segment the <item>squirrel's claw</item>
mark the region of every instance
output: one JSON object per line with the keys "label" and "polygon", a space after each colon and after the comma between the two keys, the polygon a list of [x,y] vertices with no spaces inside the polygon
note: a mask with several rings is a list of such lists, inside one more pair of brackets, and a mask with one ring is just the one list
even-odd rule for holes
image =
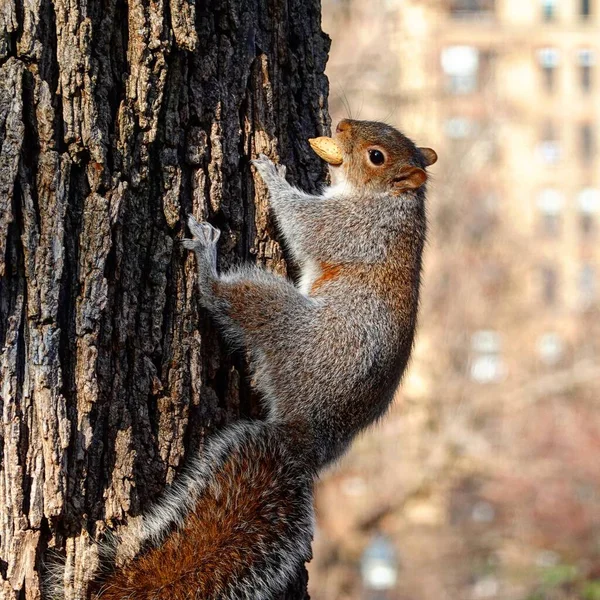
{"label": "squirrel's claw", "polygon": [[263,153],[259,153],[258,157],[252,161],[253,163],[264,162],[268,163],[272,161],[267,157],[267,155]]}
{"label": "squirrel's claw", "polygon": [[284,178],[286,173],[286,167],[283,165],[275,165],[266,155],[261,153],[257,159],[252,160],[252,164],[260,174],[263,179],[267,183],[269,178],[277,177]]}
{"label": "squirrel's claw", "polygon": [[192,233],[193,239],[185,238],[182,242],[183,246],[188,249],[193,250],[200,248],[198,247],[208,246],[216,244],[221,234],[220,230],[214,227],[210,224],[206,222],[199,222],[191,215],[189,215],[187,223],[191,233]]}

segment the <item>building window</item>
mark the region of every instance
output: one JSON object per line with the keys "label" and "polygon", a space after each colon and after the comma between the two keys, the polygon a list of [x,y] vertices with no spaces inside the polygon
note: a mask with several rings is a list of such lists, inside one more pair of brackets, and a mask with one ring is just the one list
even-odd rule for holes
{"label": "building window", "polygon": [[556,270],[553,266],[544,266],[541,270],[541,277],[542,297],[543,303],[547,306],[555,306],[557,302],[557,298],[558,278]]}
{"label": "building window", "polygon": [[595,304],[596,294],[596,273],[594,267],[590,264],[584,264],[580,270],[579,279],[579,287],[580,303],[582,308],[585,309],[589,308]]}
{"label": "building window", "polygon": [[589,49],[581,49],[578,53],[578,59],[580,78],[580,85],[583,92],[590,92],[593,84],[592,77],[592,69],[595,64],[595,54],[593,50]]}
{"label": "building window", "polygon": [[580,0],[581,4],[581,17],[584,19],[588,19],[591,15],[591,0]]}
{"label": "building window", "polygon": [[541,227],[543,234],[550,237],[554,237],[558,235],[560,229],[561,211],[563,207],[564,201],[563,195],[557,190],[552,188],[541,190],[537,200],[537,204],[541,217]]}
{"label": "building window", "polygon": [[468,18],[488,16],[494,13],[495,5],[494,0],[452,0],[450,3],[450,13],[453,18]]}
{"label": "building window", "polygon": [[594,215],[584,212],[580,212],[579,220],[581,233],[586,237],[591,237],[593,234],[596,226],[595,221]]}
{"label": "building window", "polygon": [[553,121],[547,120],[543,125],[541,135],[541,139],[538,145],[538,152],[543,162],[549,165],[553,165],[559,162],[561,157],[561,147]]}
{"label": "building window", "polygon": [[557,0],[542,0],[541,5],[542,3],[542,17],[545,22],[550,22],[554,21],[556,14],[556,10]]}
{"label": "building window", "polygon": [[538,51],[538,61],[542,70],[543,84],[547,92],[551,93],[554,91],[556,83],[556,73],[560,57],[558,50],[554,48],[544,48]]}
{"label": "building window", "polygon": [[581,157],[584,162],[589,162],[593,160],[595,154],[595,150],[594,129],[590,123],[585,123],[580,125],[580,149]]}
{"label": "building window", "polygon": [[471,46],[450,46],[442,49],[441,60],[442,67],[446,77],[446,82],[447,88],[450,93],[458,95],[471,93],[476,91],[478,83],[479,59],[479,50]]}
{"label": "building window", "polygon": [[577,199],[578,203],[580,230],[583,236],[587,237],[593,235],[596,227],[597,214],[600,212],[600,189],[590,188],[584,188],[578,195]]}
{"label": "building window", "polygon": [[551,366],[556,365],[562,357],[564,353],[564,343],[560,335],[554,332],[547,332],[538,338],[537,346],[538,354],[540,358],[546,365]]}
{"label": "building window", "polygon": [[490,330],[481,330],[473,334],[471,341],[471,348],[472,358],[470,366],[470,375],[471,379],[481,384],[491,383],[499,381],[504,377],[506,370],[502,361],[501,354],[501,340],[500,336],[496,331]]}

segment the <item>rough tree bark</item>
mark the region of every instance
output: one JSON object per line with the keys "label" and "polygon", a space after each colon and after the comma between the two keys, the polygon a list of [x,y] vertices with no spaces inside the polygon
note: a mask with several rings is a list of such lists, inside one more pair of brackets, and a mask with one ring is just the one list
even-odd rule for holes
{"label": "rough tree bark", "polygon": [[[223,268],[239,260],[256,260],[282,272],[286,268],[269,218],[263,185],[253,181],[248,159],[263,151],[287,164],[290,178],[306,189],[315,189],[325,173],[304,140],[328,132],[325,67],[329,41],[320,28],[320,0],[151,0],[0,0],[0,415],[0,598],[40,599],[44,555],[53,548],[66,554],[67,598],[79,596],[96,564],[92,541],[108,526],[116,527],[139,514],[176,476],[190,453],[201,447],[206,433],[242,415],[261,416],[248,385],[242,356],[228,355],[210,321],[197,309],[193,258],[179,245],[186,213],[205,216],[223,230],[219,261]],[[301,573],[285,598],[305,598],[307,574]]]}

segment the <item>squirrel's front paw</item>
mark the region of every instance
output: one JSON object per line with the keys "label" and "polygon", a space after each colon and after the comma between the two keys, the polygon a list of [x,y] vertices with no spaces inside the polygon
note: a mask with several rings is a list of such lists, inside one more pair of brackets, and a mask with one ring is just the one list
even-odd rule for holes
{"label": "squirrel's front paw", "polygon": [[268,183],[274,179],[281,179],[285,178],[286,170],[285,166],[281,165],[275,165],[265,154],[260,154],[258,158],[253,160],[252,163],[257,170],[261,175],[264,181]]}
{"label": "squirrel's front paw", "polygon": [[198,250],[202,248],[215,245],[220,237],[220,230],[205,222],[199,223],[192,215],[188,215],[188,225],[193,237],[192,239],[184,239],[182,242],[185,248],[192,250]]}

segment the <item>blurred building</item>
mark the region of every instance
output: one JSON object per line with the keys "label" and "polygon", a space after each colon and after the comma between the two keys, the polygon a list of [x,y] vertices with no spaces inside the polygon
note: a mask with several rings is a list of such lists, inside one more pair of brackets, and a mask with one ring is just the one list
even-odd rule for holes
{"label": "blurred building", "polygon": [[[431,232],[427,252],[420,329],[412,364],[401,391],[398,406],[380,427],[364,437],[350,457],[326,477],[317,499],[321,516],[312,574],[314,599],[361,598],[358,559],[373,537],[383,532],[395,542],[402,562],[395,598],[422,600],[584,598],[580,581],[600,567],[600,474],[594,466],[600,459],[600,145],[600,0],[324,0],[324,28],[333,39],[329,69],[331,84],[330,108],[334,120],[347,116],[385,120],[400,127],[419,144],[434,147],[441,159],[431,170],[429,201]],[[565,567],[574,568],[573,596],[544,596],[544,574]]]}
{"label": "blurred building", "polygon": [[[465,150],[474,153],[484,168],[476,168],[465,192],[476,197],[478,214],[473,233],[495,221],[511,234],[515,252],[505,251],[502,256],[512,280],[505,291],[511,295],[496,307],[493,322],[479,324],[505,332],[503,348],[509,370],[550,366],[591,357],[597,348],[588,327],[598,319],[584,317],[598,306],[600,275],[600,164],[597,149],[598,125],[600,121],[600,87],[595,66],[600,48],[600,12],[594,12],[592,0],[493,1],[457,0],[446,4],[445,18],[441,18],[435,36],[444,93],[440,108],[441,127],[445,134],[445,151],[464,156]],[[504,270],[492,258],[488,266],[490,271]],[[510,327],[519,328],[510,336]],[[523,343],[530,351],[523,353]],[[523,362],[524,355],[532,360]]]}

